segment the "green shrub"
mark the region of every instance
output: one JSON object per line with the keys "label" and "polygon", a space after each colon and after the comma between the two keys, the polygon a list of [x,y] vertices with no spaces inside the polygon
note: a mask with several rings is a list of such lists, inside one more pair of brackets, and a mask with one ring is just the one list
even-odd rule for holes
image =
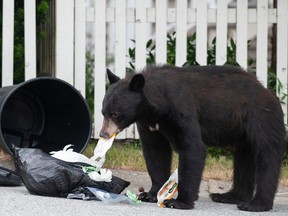
{"label": "green shrub", "polygon": [[[187,61],[182,65],[185,66],[199,65],[196,60],[196,33],[195,33],[188,37],[187,38],[187,55],[186,57]],[[167,64],[171,65],[175,65],[176,55],[175,51],[176,49],[176,36],[175,32],[167,35]],[[229,41],[229,45],[227,45],[227,54],[226,58],[227,60],[225,64],[240,66],[239,65],[236,60],[236,45],[232,37]],[[156,46],[154,41],[151,38],[146,44],[146,61],[147,65],[155,63],[155,50]],[[212,44],[208,47],[207,52],[207,65],[214,65],[216,61],[216,37],[212,40]],[[135,54],[136,48],[134,47],[128,49],[129,65],[126,69],[126,73],[134,73],[135,67]],[[248,62],[248,66],[250,66],[255,62],[252,58],[248,56],[247,58]],[[131,41],[135,43],[134,39]],[[248,41],[248,47],[250,42]]]}

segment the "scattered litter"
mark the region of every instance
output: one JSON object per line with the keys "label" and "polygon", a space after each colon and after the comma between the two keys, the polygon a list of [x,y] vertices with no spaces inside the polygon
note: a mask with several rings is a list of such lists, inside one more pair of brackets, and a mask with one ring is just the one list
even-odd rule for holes
{"label": "scattered litter", "polygon": [[97,166],[97,163],[93,160],[90,159],[84,155],[73,151],[74,150],[70,147],[74,146],[71,144],[64,146],[63,150],[58,151],[54,151],[50,152],[51,156],[55,158],[57,158],[64,161],[74,163],[83,163],[88,164],[92,166]]}
{"label": "scattered litter", "polygon": [[103,169],[102,167],[105,161],[105,157],[106,153],[111,147],[116,135],[115,134],[109,139],[100,138],[94,152],[94,157],[88,158],[80,153],[74,152],[71,144],[65,146],[63,150],[50,152],[51,156],[39,149],[27,148],[20,148],[14,147],[15,165],[19,174],[23,180],[25,186],[30,193],[39,195],[48,196],[65,197],[70,199],[93,200],[99,200],[105,203],[110,203],[127,202],[133,204],[141,204],[141,202],[134,193],[128,190],[125,195],[119,195],[130,183],[117,177],[113,176],[111,170]]}
{"label": "scattered litter", "polygon": [[142,193],[143,192],[145,191],[144,187],[140,187],[139,186],[138,191]]}
{"label": "scattered litter", "polygon": [[137,196],[135,195],[137,194],[135,194],[129,190],[127,190],[126,194],[133,202],[137,204],[141,204],[143,202],[140,200],[138,200]]}
{"label": "scattered litter", "polygon": [[89,177],[95,181],[98,181],[111,182],[112,176],[112,172],[110,170],[106,169],[102,169],[102,167],[99,171],[99,168],[91,166],[85,166],[81,169],[86,173],[87,173]]}
{"label": "scattered litter", "polygon": [[128,190],[127,191],[126,195],[122,195],[111,193],[92,187],[86,187],[100,200],[104,202],[102,203],[108,204],[113,203],[126,202],[132,204],[140,204],[143,203],[139,200],[137,198],[135,194]]}
{"label": "scattered litter", "polygon": [[164,205],[164,200],[168,200],[173,198],[173,197],[176,193],[178,190],[178,169],[176,169],[165,183],[158,192],[157,195],[157,200],[158,200],[157,204],[159,207],[163,207]]}
{"label": "scattered litter", "polygon": [[84,193],[77,194],[69,193],[67,196],[68,199],[77,199],[86,200],[90,200],[90,197],[85,195]]}
{"label": "scattered litter", "polygon": [[16,168],[23,181],[24,184],[28,191],[32,194],[47,196],[66,197],[72,191],[76,189],[80,186],[93,186],[111,193],[120,194],[130,183],[113,175],[111,182],[97,182],[91,179],[88,174],[84,173],[81,167],[72,164],[50,156],[39,149],[27,148],[18,148],[14,147],[15,163]]}
{"label": "scattered litter", "polygon": [[86,164],[91,166],[83,166],[83,171],[88,174],[89,177],[95,181],[100,181],[111,182],[112,176],[112,172],[109,170],[105,169],[101,169],[105,161],[105,156],[107,152],[111,147],[113,142],[116,135],[114,135],[109,139],[105,140],[107,139],[100,138],[94,151],[94,156],[90,158],[89,158],[82,154],[72,151],[74,150],[70,147],[74,146],[71,144],[67,145],[62,149],[64,150],[50,152],[51,156],[58,159],[68,162],[73,163]]}
{"label": "scattered litter", "polygon": [[90,159],[91,159],[96,163],[96,167],[101,168],[103,165],[105,161],[105,157],[106,153],[111,147],[115,138],[116,134],[113,134],[109,139],[105,139],[100,137],[97,144],[95,149],[94,150],[94,156],[91,157]]}

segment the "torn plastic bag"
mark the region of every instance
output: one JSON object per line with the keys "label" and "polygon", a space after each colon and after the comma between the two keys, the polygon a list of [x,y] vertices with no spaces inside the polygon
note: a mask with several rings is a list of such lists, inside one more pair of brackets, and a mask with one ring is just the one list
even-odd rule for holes
{"label": "torn plastic bag", "polygon": [[69,144],[64,147],[63,150],[58,151],[54,151],[50,152],[51,156],[55,158],[57,158],[64,161],[74,163],[82,163],[89,164],[92,166],[96,166],[98,165],[97,162],[91,159],[90,159],[84,155],[74,151],[73,148],[70,148],[74,145]]}
{"label": "torn plastic bag", "polygon": [[99,189],[95,187],[79,187],[73,191],[66,197],[69,199],[73,199],[92,200],[96,200],[101,201],[105,204],[118,203],[122,202],[132,204],[139,204],[143,203],[139,200],[138,201],[136,194],[128,190],[127,191],[125,195],[112,193],[109,193],[103,190]]}
{"label": "torn plastic bag", "polygon": [[113,176],[111,182],[97,182],[92,180],[87,174],[82,171],[81,167],[52,157],[48,154],[39,149],[27,148],[18,148],[14,148],[15,165],[22,180],[28,191],[32,194],[42,195],[46,196],[67,197],[68,194],[76,188],[80,186],[94,186],[105,191],[114,193],[118,194],[122,192],[130,183],[117,177]]}
{"label": "torn plastic bag", "polygon": [[18,186],[22,184],[22,180],[21,179],[17,173],[11,170],[7,169],[3,167],[0,167],[0,186]]}

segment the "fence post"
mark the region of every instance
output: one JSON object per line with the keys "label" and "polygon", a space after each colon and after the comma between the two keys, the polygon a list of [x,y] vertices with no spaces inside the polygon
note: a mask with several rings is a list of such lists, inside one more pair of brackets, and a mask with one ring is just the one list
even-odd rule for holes
{"label": "fence post", "polygon": [[2,28],[3,35],[2,38],[2,87],[12,85],[13,83],[13,72],[14,50],[14,0],[3,0],[3,16],[2,23],[3,21]]}
{"label": "fence post", "polygon": [[[116,22],[115,29],[115,74],[120,77],[124,79],[126,72],[126,49],[127,51],[126,42],[126,0],[118,0],[116,1],[115,2],[116,6],[115,11],[115,24]],[[123,131],[117,135],[117,138],[120,139],[126,138],[126,130]]]}
{"label": "fence post", "polygon": [[206,65],[207,63],[207,1],[199,0],[197,0],[197,4],[196,31],[196,61],[201,65]]}
{"label": "fence post", "polygon": [[56,77],[64,80],[68,82],[73,85],[74,77],[74,1],[68,0],[56,0],[56,66],[55,70]]}
{"label": "fence post", "polygon": [[257,2],[257,43],[256,47],[257,51],[256,66],[256,73],[257,77],[262,84],[267,88],[268,74],[267,54],[268,50],[268,0],[263,0],[259,1],[259,0]]}
{"label": "fence post", "polygon": [[175,65],[177,66],[181,66],[186,62],[187,58],[186,59],[187,51],[187,6],[187,0],[178,0],[176,4],[176,24],[177,28],[176,35],[176,60]]}
{"label": "fence post", "polygon": [[[288,64],[287,66],[288,56],[288,42],[287,44],[288,36],[288,21],[287,23],[288,15],[287,13],[288,9],[288,4],[287,0],[278,0],[277,17],[277,66],[276,64],[277,72],[277,78],[280,80],[277,80],[277,90],[278,88],[280,83],[278,82],[281,82],[282,86],[281,92],[277,92],[277,93],[280,98],[283,96],[287,95],[287,70]],[[286,125],[287,123],[287,107],[288,99],[286,96],[282,104],[282,108],[285,116],[284,121]]]}
{"label": "fence post", "polygon": [[86,94],[86,88],[85,90],[86,82],[86,22],[85,17],[86,19],[86,13],[85,0],[75,0],[75,47],[74,51],[75,55],[74,60],[75,58],[75,72],[74,77],[75,75],[74,84],[75,88],[79,90],[83,97],[85,98]]}
{"label": "fence post", "polygon": [[226,60],[227,50],[227,21],[228,17],[227,8],[227,0],[217,0],[217,6],[216,35],[216,65],[221,65],[225,64]]}
{"label": "fence post", "polygon": [[34,0],[25,0],[24,3],[24,23],[25,21],[24,29],[25,37],[24,35],[25,45],[25,80],[28,80],[36,77],[36,1]]}
{"label": "fence post", "polygon": [[248,1],[246,0],[238,0],[237,3],[237,18],[236,22],[237,34],[237,38],[236,45],[237,43],[236,56],[236,60],[239,65],[245,69],[247,68],[247,31],[248,9]]}
{"label": "fence post", "polygon": [[156,0],[156,63],[166,63],[167,61],[167,14],[167,0]]}
{"label": "fence post", "polygon": [[136,70],[142,69],[145,67],[146,63],[146,39],[147,41],[146,32],[146,1],[140,0],[136,0],[136,19],[135,23],[136,29],[136,41],[135,39],[136,45],[135,62],[135,66]]}
{"label": "fence post", "polygon": [[94,120],[94,138],[97,138],[99,133],[102,126],[103,117],[101,113],[102,100],[103,100],[105,93],[106,79],[105,81],[106,67],[106,1],[100,0],[95,0],[95,19],[94,17],[95,22],[94,31],[95,38],[94,42],[95,46],[94,67]]}

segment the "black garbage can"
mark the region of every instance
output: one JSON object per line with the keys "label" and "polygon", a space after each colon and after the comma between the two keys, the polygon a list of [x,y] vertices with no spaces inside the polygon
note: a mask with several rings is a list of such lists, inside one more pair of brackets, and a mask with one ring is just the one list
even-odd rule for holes
{"label": "black garbage can", "polygon": [[0,88],[0,146],[6,151],[11,154],[12,145],[22,148],[39,148],[45,152],[61,150],[66,144],[73,144],[74,151],[82,153],[89,141],[91,133],[91,117],[88,106],[85,100],[77,90],[71,85],[66,82],[59,79],[48,77],[42,77],[29,80],[17,85]]}

